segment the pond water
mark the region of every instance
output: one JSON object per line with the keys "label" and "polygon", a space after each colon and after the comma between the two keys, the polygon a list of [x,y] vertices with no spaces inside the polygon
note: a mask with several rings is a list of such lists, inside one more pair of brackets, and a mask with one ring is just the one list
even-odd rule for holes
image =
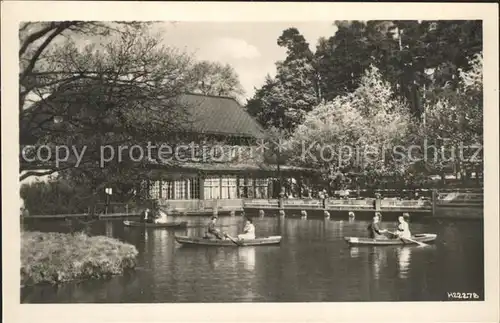
{"label": "pond water", "polygon": [[[478,294],[481,301],[484,297],[483,221],[457,221],[432,219],[412,220],[410,229],[415,233],[435,233],[439,236],[435,243],[427,247],[409,246],[349,247],[342,238],[346,236],[366,236],[369,220],[328,219],[311,219],[268,217],[253,219],[259,236],[282,235],[283,239],[280,246],[234,247],[184,247],[175,242],[174,235],[203,235],[208,217],[194,216],[188,217],[176,217],[175,221],[188,220],[190,226],[201,226],[177,230],[125,227],[121,220],[109,220],[95,221],[86,229],[89,234],[110,236],[135,245],[139,251],[138,266],[134,271],[106,280],[96,280],[52,286],[42,285],[21,289],[21,303],[111,303],[200,302],[306,302],[329,301],[430,301],[447,300],[447,292],[469,292]],[[24,224],[27,230],[68,232],[81,229],[78,225],[70,226],[62,221],[48,221],[41,220]],[[219,223],[227,233],[236,235],[243,227],[243,217],[221,217]],[[388,228],[394,228],[394,222],[384,219],[383,225]]]}

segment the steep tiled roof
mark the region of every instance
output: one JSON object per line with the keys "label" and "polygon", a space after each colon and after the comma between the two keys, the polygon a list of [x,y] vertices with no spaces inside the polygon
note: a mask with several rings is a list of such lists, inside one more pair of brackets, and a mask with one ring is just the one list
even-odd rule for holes
{"label": "steep tiled roof", "polygon": [[[182,94],[175,101],[176,109],[183,110],[177,115],[179,125],[182,124],[186,131],[204,134],[219,134],[225,136],[234,136],[247,137],[259,139],[265,137],[265,131],[259,123],[252,117],[247,112],[235,99],[227,97],[222,97],[197,94]],[[52,111],[57,104],[45,105],[41,109],[38,109],[34,118],[28,113],[20,121],[22,142],[30,142],[37,139],[29,137],[24,138],[25,134],[22,129],[34,126],[56,113]]]}
{"label": "steep tiled roof", "polygon": [[212,96],[197,94],[184,94],[179,97],[178,104],[187,109],[191,120],[190,125],[191,131],[199,133],[230,135],[259,138],[264,138],[265,132],[261,125],[245,111],[235,99],[227,97]]}

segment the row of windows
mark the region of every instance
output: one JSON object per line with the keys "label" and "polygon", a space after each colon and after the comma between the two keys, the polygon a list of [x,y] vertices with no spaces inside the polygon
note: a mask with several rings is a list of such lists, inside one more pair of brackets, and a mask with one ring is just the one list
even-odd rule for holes
{"label": "row of windows", "polygon": [[[251,179],[247,178],[238,179],[234,177],[213,177],[204,179],[203,192],[204,199],[223,199],[246,198],[268,198],[271,191],[269,179]],[[155,199],[159,198],[176,200],[181,199],[200,199],[200,183],[198,179],[189,179],[178,181],[153,181],[149,183],[149,197]]]}
{"label": "row of windows", "polygon": [[154,181],[150,182],[149,191],[149,197],[155,199],[159,198],[170,199],[199,199],[199,183],[198,179],[187,179],[189,180],[173,181]]}

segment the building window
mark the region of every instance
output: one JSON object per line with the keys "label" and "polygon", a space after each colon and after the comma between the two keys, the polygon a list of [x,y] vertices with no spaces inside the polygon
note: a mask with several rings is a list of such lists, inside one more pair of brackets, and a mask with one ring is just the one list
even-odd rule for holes
{"label": "building window", "polygon": [[263,198],[268,198],[268,190],[269,184],[268,179],[256,179],[255,182],[255,198],[260,198],[265,199]]}
{"label": "building window", "polygon": [[199,182],[199,178],[191,178],[193,179],[174,181],[162,181],[160,188],[161,194],[161,198],[170,200],[189,199],[200,199]]}
{"label": "building window", "polygon": [[237,197],[237,182],[236,178],[230,177],[224,177],[226,178],[222,178],[222,194],[221,198],[226,199],[233,199]]}
{"label": "building window", "polygon": [[239,196],[242,198],[254,198],[255,194],[254,193],[254,183],[253,179],[249,178],[244,178],[239,180]]}
{"label": "building window", "polygon": [[206,178],[204,182],[204,199],[219,199],[220,197],[220,178],[218,177],[215,177],[211,178]]}
{"label": "building window", "polygon": [[151,181],[149,187],[149,198],[153,199],[157,199],[160,198],[160,182],[158,181]]}
{"label": "building window", "polygon": [[161,197],[164,199],[172,199],[173,192],[172,187],[172,182],[168,181],[163,181],[161,187]]}
{"label": "building window", "polygon": [[174,184],[174,199],[178,199],[177,200],[186,198],[186,191],[187,193],[186,185],[186,181],[175,181]]}
{"label": "building window", "polygon": [[200,197],[200,191],[199,189],[200,187],[198,178],[191,178],[193,179],[189,179],[190,188],[189,186],[190,197],[188,198],[195,199],[199,199]]}

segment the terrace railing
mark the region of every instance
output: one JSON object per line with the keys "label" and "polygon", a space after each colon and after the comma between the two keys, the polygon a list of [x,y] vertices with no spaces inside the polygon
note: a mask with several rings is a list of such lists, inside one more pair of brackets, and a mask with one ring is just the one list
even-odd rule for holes
{"label": "terrace railing", "polygon": [[244,202],[244,207],[249,208],[260,208],[264,209],[273,208],[278,208],[279,206],[279,200],[277,199],[245,199]]}
{"label": "terrace railing", "polygon": [[239,210],[243,209],[243,199],[215,199],[201,200],[197,199],[181,200],[169,200],[161,199],[159,204],[161,208],[167,211],[178,212],[188,211],[193,212],[200,211],[223,210]]}
{"label": "terrace railing", "polygon": [[283,203],[284,208],[288,208],[292,209],[296,208],[305,209],[319,209],[323,208],[323,201],[318,199],[285,199],[284,198]]}
{"label": "terrace railing", "polygon": [[327,209],[345,208],[348,209],[370,209],[374,208],[374,205],[375,199],[328,199],[325,201],[325,205]]}
{"label": "terrace railing", "polygon": [[428,200],[388,200],[390,199],[384,200],[385,199],[381,200],[381,208],[404,208],[427,209],[431,209],[432,207],[432,201]]}
{"label": "terrace railing", "polygon": [[453,206],[462,207],[468,206],[475,207],[482,207],[484,203],[484,193],[468,193],[454,192],[444,193],[440,192],[437,193],[436,204],[437,207],[455,207]]}

